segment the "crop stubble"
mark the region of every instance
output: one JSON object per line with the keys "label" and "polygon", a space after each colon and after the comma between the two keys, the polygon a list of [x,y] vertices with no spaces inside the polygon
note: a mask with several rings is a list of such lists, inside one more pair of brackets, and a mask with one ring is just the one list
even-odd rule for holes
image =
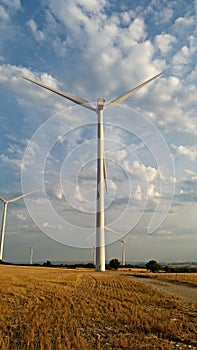
{"label": "crop stubble", "polygon": [[97,273],[93,271],[72,271],[65,269],[60,269],[32,267],[12,267],[0,266],[0,294],[1,302],[0,325],[0,349],[13,350],[17,349],[32,350],[62,350],[127,349],[137,350],[144,349],[197,349],[196,336],[196,313],[194,305],[151,288],[140,282],[134,281],[123,274],[113,272]]}

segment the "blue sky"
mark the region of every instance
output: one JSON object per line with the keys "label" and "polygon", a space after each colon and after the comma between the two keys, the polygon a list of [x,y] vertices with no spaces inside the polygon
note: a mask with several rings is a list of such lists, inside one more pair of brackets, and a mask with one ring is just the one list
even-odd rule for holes
{"label": "blue sky", "polygon": [[[106,241],[111,244],[107,247],[107,259],[121,256],[120,238],[127,234],[126,261],[146,261],[152,258],[165,261],[196,261],[197,164],[197,114],[197,87],[196,83],[197,73],[197,1],[163,1],[61,0],[38,0],[31,2],[16,0],[0,0],[0,29],[1,33],[0,50],[0,122],[0,181],[1,195],[7,199],[38,187],[40,192],[9,206],[6,229],[4,259],[11,261],[28,261],[30,247],[34,246],[34,260],[92,260],[91,252],[95,239],[96,139],[96,114],[24,80],[22,76],[34,79],[53,87],[86,99],[95,105],[98,97],[104,97],[108,102],[162,71],[163,75],[131,97],[123,105],[105,111],[105,148],[107,163],[109,193],[106,197]],[[152,226],[151,233],[146,230]]]}

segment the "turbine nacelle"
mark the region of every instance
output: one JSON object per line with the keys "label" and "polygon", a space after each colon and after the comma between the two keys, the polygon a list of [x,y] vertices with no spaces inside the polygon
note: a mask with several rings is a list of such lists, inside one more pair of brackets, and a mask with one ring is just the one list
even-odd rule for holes
{"label": "turbine nacelle", "polygon": [[105,99],[103,98],[98,98],[97,105],[97,109],[99,110],[103,110],[104,109]]}

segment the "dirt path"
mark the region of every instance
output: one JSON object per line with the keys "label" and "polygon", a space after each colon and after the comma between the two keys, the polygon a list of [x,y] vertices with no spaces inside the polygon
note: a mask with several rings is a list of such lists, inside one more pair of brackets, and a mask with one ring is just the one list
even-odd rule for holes
{"label": "dirt path", "polygon": [[195,303],[197,304],[197,288],[173,283],[174,282],[162,281],[157,279],[149,278],[133,277],[135,280],[149,285],[154,288],[156,288],[172,295],[176,297],[184,298],[185,299],[190,302]]}

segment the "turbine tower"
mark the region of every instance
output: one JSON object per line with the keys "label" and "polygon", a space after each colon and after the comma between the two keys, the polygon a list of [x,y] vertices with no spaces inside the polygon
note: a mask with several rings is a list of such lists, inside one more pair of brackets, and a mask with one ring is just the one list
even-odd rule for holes
{"label": "turbine tower", "polygon": [[33,255],[34,251],[33,250],[33,246],[30,250],[29,263],[31,266],[33,263]]}
{"label": "turbine tower", "polygon": [[104,181],[107,189],[107,184],[106,167],[104,151],[104,141],[103,118],[103,111],[116,105],[121,103],[142,88],[160,76],[164,72],[161,72],[143,83],[132,89],[127,92],[109,103],[105,105],[105,98],[98,98],[97,107],[93,106],[91,103],[84,99],[74,96],[69,93],[65,93],[61,91],[26,77],[23,77],[24,79],[55,93],[61,96],[70,100],[75,103],[80,105],[97,113],[98,120],[97,135],[97,141],[98,139],[97,148],[97,200],[96,223],[96,271],[105,271],[105,252],[104,217]]}
{"label": "turbine tower", "polygon": [[32,265],[33,263],[34,247],[35,249],[36,246],[37,245],[33,246],[30,248],[29,262],[29,265]]}
{"label": "turbine tower", "polygon": [[119,241],[121,242],[121,254],[122,266],[124,266],[126,261],[126,254],[125,247],[126,249],[125,244],[126,242],[129,237],[128,235],[128,237],[120,239]]}
{"label": "turbine tower", "polygon": [[31,194],[36,191],[33,191],[16,197],[9,200],[6,199],[0,196],[0,199],[3,203],[3,212],[2,217],[1,232],[0,249],[0,261],[4,260],[3,259],[4,240],[5,234],[6,219],[7,209],[8,203],[12,203],[17,201]]}
{"label": "turbine tower", "polygon": [[93,246],[92,249],[91,253],[92,257],[92,261],[94,266],[96,266],[96,246]]}

